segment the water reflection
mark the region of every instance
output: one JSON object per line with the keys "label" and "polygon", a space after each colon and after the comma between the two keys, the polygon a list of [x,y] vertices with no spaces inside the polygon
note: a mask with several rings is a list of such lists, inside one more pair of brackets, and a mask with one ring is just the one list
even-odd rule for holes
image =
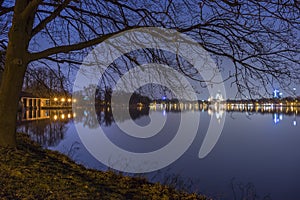
{"label": "water reflection", "polygon": [[114,113],[118,113],[113,117],[111,106],[101,106],[96,109],[97,118],[91,114],[92,109],[77,109],[76,113],[71,110],[66,109],[64,110],[25,110],[21,113],[18,114],[18,131],[25,132],[31,135],[34,140],[45,146],[55,146],[64,138],[64,134],[67,130],[67,124],[71,121],[80,122],[92,129],[97,127],[99,125],[108,127],[112,125],[114,121],[123,122],[129,119],[125,112],[129,112],[132,119],[135,120],[144,116],[148,116],[150,112],[161,112],[164,116],[169,112],[174,113],[196,111],[206,112],[211,116],[215,116],[217,120],[221,120],[224,116],[224,112],[234,113],[238,112],[245,113],[249,116],[255,113],[271,115],[274,124],[280,123],[284,118],[284,116],[294,116],[291,123],[292,127],[297,125],[297,118],[300,113],[300,107],[287,107],[270,105],[236,104],[219,104],[209,105],[202,103],[174,103],[170,104],[150,104],[150,106],[132,106],[134,107],[114,106]]}
{"label": "water reflection", "polygon": [[255,113],[264,115],[265,114],[271,114],[274,124],[278,124],[282,120],[284,115],[289,116],[293,116],[294,118],[291,125],[296,126],[297,124],[297,118],[300,114],[300,107],[292,105],[286,106],[281,105],[283,104],[274,104],[270,103],[260,104],[255,104],[251,103],[247,104],[241,104],[221,103],[217,103],[209,104],[201,102],[195,103],[175,103],[157,104],[153,103],[149,105],[150,111],[162,111],[163,116],[168,112],[177,112],[196,111],[207,112],[211,116],[215,116],[219,123],[223,117],[225,112],[232,113],[245,113],[249,116]]}
{"label": "water reflection", "polygon": [[[114,121],[126,123],[129,118],[124,113],[128,111],[137,124],[141,121],[147,121],[147,117],[152,111],[165,116],[170,120],[165,130],[159,139],[149,145],[140,143],[128,146],[149,150],[158,148],[168,143],[173,136],[171,132],[177,128],[176,120],[180,118],[180,112],[203,112],[200,123],[207,124],[212,116],[218,119],[224,118],[224,113],[228,112],[235,116],[226,115],[226,122],[221,137],[210,156],[202,160],[197,157],[199,149],[204,137],[207,126],[200,126],[195,142],[186,153],[170,167],[170,173],[181,176],[185,180],[192,178],[195,189],[202,193],[210,195],[221,193],[220,199],[236,199],[251,198],[246,195],[250,194],[254,197],[260,193],[260,199],[268,198],[268,194],[274,199],[296,199],[300,177],[299,170],[300,163],[299,146],[300,136],[296,126],[299,115],[299,107],[268,105],[245,105],[214,104],[208,105],[201,102],[197,104],[190,103],[182,104],[152,104],[148,107],[140,105],[135,107],[117,106],[113,108],[117,115],[113,116],[111,106],[96,107],[97,118],[91,116],[92,109],[77,109],[75,113],[70,110],[31,110],[19,114],[19,131],[28,133],[33,139],[44,146],[67,154],[72,158],[88,167],[101,169],[105,167],[90,155],[81,142],[73,123],[82,123],[90,128],[94,128],[99,124],[104,128],[112,141],[122,147],[132,143],[121,134]],[[162,169],[161,173],[166,174],[166,170]],[[199,179],[199,183],[194,183]],[[232,180],[233,176],[237,178]]]}
{"label": "water reflection", "polygon": [[[34,141],[36,141],[45,147],[57,145],[64,137],[65,132],[67,132],[68,127],[67,125],[75,120],[76,123],[81,122],[86,126],[92,129],[97,127],[99,123],[102,126],[111,126],[115,120],[122,122],[129,119],[127,115],[124,114],[126,110],[122,107],[116,108],[115,112],[119,114],[114,119],[112,112],[112,108],[109,106],[102,106],[96,109],[97,118],[93,116],[91,110],[85,109],[78,109],[76,113],[69,109],[59,110],[36,110],[38,109],[23,110],[23,112],[18,113],[18,126],[17,131],[22,132],[29,134]],[[149,107],[134,107],[129,109],[130,116],[133,120],[144,116],[149,115]]]}
{"label": "water reflection", "polygon": [[25,109],[22,113],[18,113],[18,121],[30,121],[35,120],[48,119],[50,116],[49,110],[30,109],[26,110]]}
{"label": "water reflection", "polygon": [[72,118],[76,115],[70,110],[38,110],[32,109],[34,110],[25,110],[22,112],[18,113],[18,124],[17,131],[26,133],[30,135],[33,140],[46,147],[52,146],[56,146],[60,141],[64,139],[64,136],[67,131],[68,127],[67,126]]}

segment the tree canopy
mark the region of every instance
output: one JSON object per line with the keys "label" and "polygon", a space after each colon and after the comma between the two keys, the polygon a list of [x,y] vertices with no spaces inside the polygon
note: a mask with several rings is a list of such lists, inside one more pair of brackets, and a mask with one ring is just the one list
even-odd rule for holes
{"label": "tree canopy", "polygon": [[[79,66],[86,55],[94,46],[110,37],[122,32],[140,27],[160,27],[177,30],[190,36],[198,42],[207,51],[213,55],[216,60],[224,59],[230,62],[226,79],[235,84],[240,92],[247,90],[251,94],[255,95],[262,88],[278,84],[283,88],[287,88],[294,84],[299,83],[300,77],[299,56],[300,46],[300,2],[296,0],[222,0],[218,1],[214,0],[147,0],[143,1],[133,0],[28,0],[0,0],[0,49],[1,55],[5,54],[4,63],[4,72],[0,90],[0,113],[12,112],[16,113],[17,97],[22,87],[24,75],[28,65],[44,66],[50,62],[61,64],[66,68]],[[11,126],[10,131],[6,128],[2,132],[13,132],[12,127],[15,122],[14,116],[6,117],[10,118],[1,122],[0,129]],[[12,90],[7,89],[10,85],[14,85],[16,89]],[[14,99],[12,108],[6,105]],[[119,74],[120,70],[116,66],[114,70]],[[189,72],[186,68],[182,68],[183,72]],[[2,113],[0,120],[4,117]]]}
{"label": "tree canopy", "polygon": [[[40,0],[24,1],[25,8],[20,14],[28,15],[34,12],[34,18],[33,27],[29,30],[29,61],[49,60],[60,63],[65,62],[73,64],[80,64],[83,58],[93,45],[95,45],[111,36],[126,30],[147,26],[154,26],[175,29],[193,37],[209,52],[216,56],[230,60],[232,65],[228,75],[232,82],[236,83],[241,92],[245,89],[256,90],[260,87],[278,83],[284,88],[295,81],[299,82],[299,41],[300,5],[299,1],[260,1],[230,0],[214,1],[208,0],[198,1],[163,1],[149,0],[145,1],[109,0],[102,1],[92,0],[75,1],[69,0],[62,1]],[[4,51],[8,43],[8,31],[12,23],[12,15],[17,12],[12,1],[1,1],[1,15],[3,27],[1,31],[1,47]]]}

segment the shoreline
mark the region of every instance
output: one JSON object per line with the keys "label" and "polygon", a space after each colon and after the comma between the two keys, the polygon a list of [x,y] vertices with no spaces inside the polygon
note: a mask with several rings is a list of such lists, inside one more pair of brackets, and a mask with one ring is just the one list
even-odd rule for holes
{"label": "shoreline", "polygon": [[58,152],[44,149],[38,144],[30,140],[29,136],[18,132],[17,137],[18,144],[17,149],[0,148],[0,199],[125,199],[183,199],[190,200],[199,199],[203,200],[208,198],[204,196],[177,190],[169,186],[163,185],[159,183],[152,183],[144,178],[131,177],[118,174],[112,171],[99,171],[85,168],[84,166],[77,164],[65,155]]}

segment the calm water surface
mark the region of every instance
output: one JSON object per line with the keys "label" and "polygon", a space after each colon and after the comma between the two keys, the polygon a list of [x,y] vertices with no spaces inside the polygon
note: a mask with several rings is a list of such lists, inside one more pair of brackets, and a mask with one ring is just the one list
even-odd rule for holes
{"label": "calm water surface", "polygon": [[[165,183],[176,183],[177,187],[208,195],[216,199],[280,199],[295,200],[300,199],[300,117],[295,114],[286,115],[278,113],[263,114],[259,113],[234,112],[226,114],[224,128],[218,142],[210,153],[203,159],[198,159],[198,153],[207,130],[211,116],[220,118],[225,117],[220,113],[193,111],[185,111],[185,114],[193,116],[194,112],[201,112],[201,116],[198,133],[189,149],[175,162],[167,167],[153,173],[143,174],[153,181],[159,181]],[[89,117],[89,111],[83,111],[75,114],[69,110],[62,110],[42,111],[42,113],[31,114],[27,113],[20,114],[19,130],[28,133],[32,139],[40,143],[46,148],[62,152],[77,162],[82,164],[89,168],[93,168],[101,170],[108,170],[105,166],[94,158],[83,145],[73,123],[81,123],[91,128],[95,127],[99,122],[109,140],[127,150],[135,152],[148,152],[161,148],[172,140],[180,122],[180,112],[170,112],[163,110],[136,110],[131,112],[131,116],[137,124],[143,126],[149,123],[149,113],[166,117],[167,121],[163,129],[156,135],[148,139],[140,139],[129,137],[120,130],[113,120],[116,120],[120,123],[129,123],[127,118],[113,119],[110,110],[102,107],[98,112],[98,121]],[[36,116],[37,120],[28,120],[29,116]]]}

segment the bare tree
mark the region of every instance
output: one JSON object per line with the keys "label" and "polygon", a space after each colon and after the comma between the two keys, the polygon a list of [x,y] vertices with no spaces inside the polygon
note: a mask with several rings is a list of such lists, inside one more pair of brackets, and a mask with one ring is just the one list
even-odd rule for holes
{"label": "bare tree", "polygon": [[38,68],[32,68],[28,70],[27,71],[24,78],[23,91],[26,92],[30,93],[35,96],[42,97],[48,97],[50,98],[60,96],[65,96],[68,94],[67,87],[68,87],[67,83],[67,78],[62,74],[50,68],[40,67],[36,67]]}
{"label": "bare tree", "polygon": [[[290,83],[299,82],[299,61],[299,30],[300,4],[298,0],[263,0],[259,1],[253,0],[185,0],[181,1],[169,0],[150,0],[142,1],[134,0],[130,1],[126,0],[24,0],[7,1],[0,0],[0,17],[1,21],[0,34],[0,50],[5,52],[5,60],[4,71],[0,89],[0,146],[16,146],[15,130],[18,96],[21,90],[25,73],[28,65],[41,62],[69,63],[63,67],[75,66],[81,63],[83,58],[93,46],[119,33],[139,27],[152,26],[174,29],[187,34],[196,39],[203,48],[217,57],[229,59],[233,65],[228,76],[237,86],[238,90],[256,91],[262,87],[267,88],[268,84],[279,83],[283,88],[288,87]],[[184,67],[182,71],[186,72],[188,68]],[[116,66],[115,71],[120,71]]]}

